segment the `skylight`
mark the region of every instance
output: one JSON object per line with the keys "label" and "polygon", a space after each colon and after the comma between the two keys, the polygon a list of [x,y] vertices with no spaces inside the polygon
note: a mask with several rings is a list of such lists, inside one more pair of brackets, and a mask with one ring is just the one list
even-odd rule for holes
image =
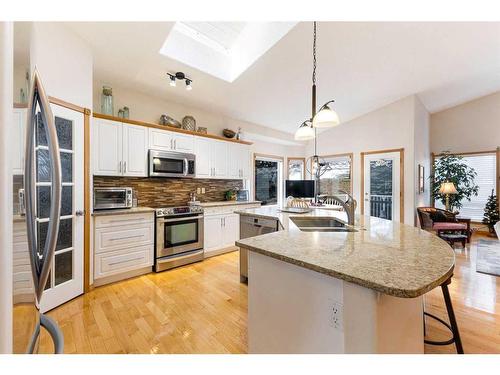
{"label": "skylight", "polygon": [[159,52],[164,55],[224,80],[231,82],[237,78],[285,35],[295,26],[295,22],[177,22],[172,29]]}

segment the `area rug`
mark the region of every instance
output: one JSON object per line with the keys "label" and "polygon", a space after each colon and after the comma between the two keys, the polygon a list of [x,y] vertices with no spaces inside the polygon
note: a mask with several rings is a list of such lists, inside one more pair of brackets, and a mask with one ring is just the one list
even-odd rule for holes
{"label": "area rug", "polygon": [[481,239],[478,244],[477,251],[476,267],[476,271],[479,272],[497,276],[500,276],[500,240],[485,240]]}

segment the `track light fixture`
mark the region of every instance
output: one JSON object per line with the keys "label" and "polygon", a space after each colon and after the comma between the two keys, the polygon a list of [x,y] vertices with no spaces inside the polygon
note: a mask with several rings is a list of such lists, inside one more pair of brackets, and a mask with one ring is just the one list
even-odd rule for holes
{"label": "track light fixture", "polygon": [[192,85],[193,80],[187,77],[186,76],[183,72],[176,72],[175,74],[169,73],[167,73],[170,79],[170,86],[175,87],[176,85],[176,81],[179,80],[184,80],[186,85],[186,90],[190,91],[191,89],[192,91]]}

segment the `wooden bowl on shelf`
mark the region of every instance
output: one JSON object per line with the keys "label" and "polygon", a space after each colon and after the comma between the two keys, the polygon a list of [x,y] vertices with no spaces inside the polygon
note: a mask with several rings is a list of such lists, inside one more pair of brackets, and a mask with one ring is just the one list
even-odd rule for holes
{"label": "wooden bowl on shelf", "polygon": [[223,132],[224,137],[229,138],[234,138],[236,134],[237,133],[232,130],[228,129],[224,129]]}

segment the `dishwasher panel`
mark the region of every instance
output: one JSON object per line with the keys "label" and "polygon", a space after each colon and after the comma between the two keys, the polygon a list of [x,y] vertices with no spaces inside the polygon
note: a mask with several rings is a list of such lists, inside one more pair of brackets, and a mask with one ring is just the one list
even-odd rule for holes
{"label": "dishwasher panel", "polygon": [[[261,218],[252,216],[240,215],[240,239],[243,239],[257,236],[277,231],[279,222],[277,219],[273,219]],[[248,250],[240,248],[240,282],[248,282]]]}

